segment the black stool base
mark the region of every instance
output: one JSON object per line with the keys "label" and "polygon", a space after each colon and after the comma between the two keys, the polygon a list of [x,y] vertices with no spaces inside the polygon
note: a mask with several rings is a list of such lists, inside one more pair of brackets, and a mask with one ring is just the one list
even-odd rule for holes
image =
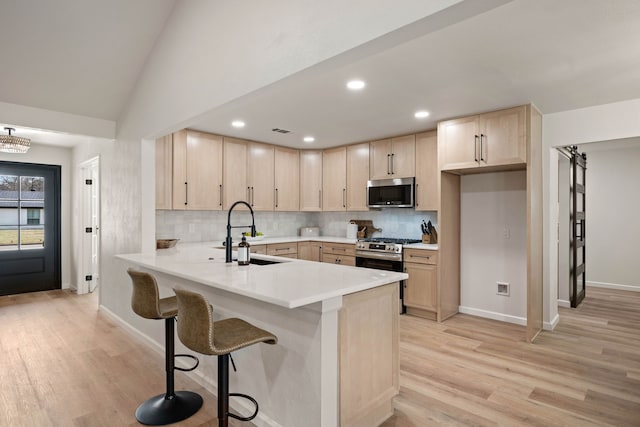
{"label": "black stool base", "polygon": [[164,425],[174,423],[185,419],[196,413],[202,407],[203,401],[202,397],[196,393],[188,391],[177,391],[172,399],[166,398],[165,394],[158,395],[147,400],[138,407],[135,414],[137,421],[146,425]]}

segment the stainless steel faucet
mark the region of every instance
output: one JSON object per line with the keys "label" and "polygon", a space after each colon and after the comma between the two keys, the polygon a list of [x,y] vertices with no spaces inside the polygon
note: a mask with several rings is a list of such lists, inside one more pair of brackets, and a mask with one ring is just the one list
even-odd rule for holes
{"label": "stainless steel faucet", "polygon": [[[225,241],[225,248],[226,252],[225,263],[232,263],[232,245],[231,228],[251,228],[251,238],[256,236],[254,213],[252,207],[247,202],[243,201],[235,201],[229,209],[228,216],[227,229],[227,233]],[[252,221],[252,225],[238,226],[231,226],[230,217],[231,219],[231,213],[238,204],[243,204],[247,206],[251,214]]]}

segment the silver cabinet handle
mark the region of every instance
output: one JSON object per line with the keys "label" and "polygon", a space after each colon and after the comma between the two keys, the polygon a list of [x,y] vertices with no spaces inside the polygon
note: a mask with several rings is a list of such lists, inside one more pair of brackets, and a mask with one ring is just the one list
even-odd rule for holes
{"label": "silver cabinet handle", "polygon": [[391,155],[389,154],[387,154],[387,174],[389,175],[391,172],[390,161],[391,163]]}
{"label": "silver cabinet handle", "polygon": [[319,208],[322,208],[322,190],[319,190]]}
{"label": "silver cabinet handle", "polygon": [[391,153],[391,173],[392,175],[395,174],[394,169],[394,153]]}
{"label": "silver cabinet handle", "polygon": [[188,184],[189,183],[185,182],[185,206],[188,205]]}
{"label": "silver cabinet handle", "polygon": [[251,187],[247,187],[247,199],[250,205],[253,206],[253,204],[251,200]]}
{"label": "silver cabinet handle", "polygon": [[487,161],[484,159],[483,146],[484,134],[481,134],[480,137],[480,157],[481,161]]}
{"label": "silver cabinet handle", "polygon": [[278,190],[276,187],[275,192],[275,206],[277,209],[278,205]]}
{"label": "silver cabinet handle", "polygon": [[419,205],[418,201],[419,185],[417,182],[415,185],[415,204],[417,208]]}
{"label": "silver cabinet handle", "polygon": [[477,154],[478,146],[478,139],[479,139],[478,135],[474,135],[474,159],[477,163],[478,161],[478,152]]}
{"label": "silver cabinet handle", "polygon": [[430,256],[423,256],[410,254],[409,257],[412,258],[420,258],[429,259],[432,257]]}
{"label": "silver cabinet handle", "polygon": [[343,207],[347,208],[346,207],[346,189],[343,188]]}
{"label": "silver cabinet handle", "polygon": [[219,206],[222,206],[222,193],[223,189],[222,188],[222,184],[220,184],[219,187]]}
{"label": "silver cabinet handle", "polygon": [[251,190],[251,204],[253,207],[254,203],[254,188],[252,185]]}

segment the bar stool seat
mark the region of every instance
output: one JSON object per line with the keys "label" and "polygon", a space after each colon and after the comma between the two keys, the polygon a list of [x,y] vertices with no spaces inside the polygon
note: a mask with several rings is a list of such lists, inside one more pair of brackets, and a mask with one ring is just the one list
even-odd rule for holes
{"label": "bar stool seat", "polygon": [[[277,337],[271,333],[255,326],[239,318],[231,318],[218,321],[213,321],[213,311],[211,306],[201,294],[185,290],[174,289],[178,303],[178,308],[180,315],[178,321],[178,337],[186,347],[201,354],[218,356],[218,413],[219,427],[228,427],[228,417],[232,417],[242,421],[249,421],[255,418],[259,410],[257,401],[250,396],[238,393],[229,393],[228,387],[229,379],[229,358],[231,352],[262,342],[268,344],[277,344]],[[255,406],[255,411],[250,417],[243,417],[229,412],[229,396],[237,396],[250,400]]]}
{"label": "bar stool seat", "polygon": [[[175,329],[174,324],[178,311],[177,297],[160,298],[155,277],[148,273],[128,269],[127,272],[131,278],[133,287],[131,305],[134,312],[145,319],[165,319],[165,354],[166,392],[151,398],[139,405],[136,411],[136,418],[140,423],[148,425],[164,425],[174,423],[185,419],[196,413],[201,407],[203,403],[202,397],[196,393],[189,391],[174,391],[174,370],[191,371],[198,366],[198,359],[190,355],[175,354]],[[175,367],[175,357],[187,357],[195,360],[195,365],[190,368]]]}

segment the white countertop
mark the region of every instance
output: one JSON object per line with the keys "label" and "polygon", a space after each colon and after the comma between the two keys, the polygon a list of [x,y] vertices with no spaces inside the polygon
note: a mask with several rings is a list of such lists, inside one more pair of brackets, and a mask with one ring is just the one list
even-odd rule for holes
{"label": "white countertop", "polygon": [[[188,243],[178,244],[175,248],[158,250],[153,253],[124,254],[115,256],[130,263],[173,276],[288,308],[294,308],[353,293],[406,279],[408,275],[404,273],[345,266],[325,263],[253,254],[252,258],[270,259],[282,261],[280,264],[240,266],[236,263],[225,263],[225,250],[216,248],[220,242]],[[340,242],[340,238],[300,237],[300,241],[318,240],[323,241]],[[288,242],[295,241],[290,238],[265,239],[261,242],[268,243]],[[344,239],[344,243],[355,243],[354,239]]]}
{"label": "white countertop", "polygon": [[[313,237],[305,236],[296,236],[272,237],[265,236],[261,240],[257,240],[249,238],[248,242],[252,245],[275,244],[279,243],[298,242],[313,241],[337,243],[355,244],[358,239],[348,239],[343,237],[327,236],[317,236]],[[419,249],[438,250],[438,244],[431,244],[416,243],[412,244],[403,245],[403,247],[415,249]],[[222,242],[214,242],[211,246],[222,248]],[[240,242],[240,238],[234,238],[234,246]]]}

